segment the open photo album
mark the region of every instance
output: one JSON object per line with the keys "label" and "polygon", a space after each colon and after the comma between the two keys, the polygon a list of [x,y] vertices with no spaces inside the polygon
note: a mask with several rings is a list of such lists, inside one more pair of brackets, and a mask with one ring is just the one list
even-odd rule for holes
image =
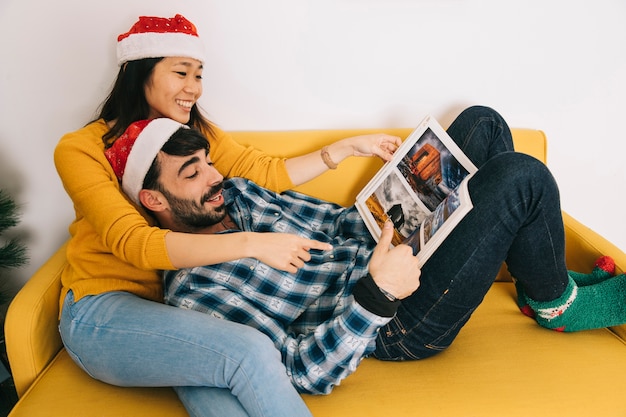
{"label": "open photo album", "polygon": [[384,165],[358,195],[355,204],[375,240],[379,240],[383,224],[389,219],[394,225],[394,235],[392,246],[403,243],[410,245],[420,261],[420,267],[424,264],[445,238],[473,207],[467,184],[470,177],[478,170],[475,166],[433,117],[427,116],[407,138],[395,153],[393,159]]}

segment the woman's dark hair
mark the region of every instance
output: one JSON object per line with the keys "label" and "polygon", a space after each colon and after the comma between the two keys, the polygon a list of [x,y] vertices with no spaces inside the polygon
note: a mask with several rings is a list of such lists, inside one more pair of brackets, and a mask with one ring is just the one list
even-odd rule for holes
{"label": "woman's dark hair", "polygon": [[[102,138],[106,148],[110,147],[113,143],[128,127],[132,122],[149,118],[150,107],[145,96],[145,87],[155,67],[163,58],[147,58],[128,62],[122,65],[111,92],[102,105],[101,110],[96,120],[102,118],[107,122],[116,121],[110,129]],[[188,124],[208,133],[212,133],[211,124],[201,113],[198,105],[194,104]]]}
{"label": "woman's dark hair", "polygon": [[[179,128],[165,143],[160,150],[167,154],[174,156],[189,156],[202,149],[208,154],[209,150],[209,143],[203,134],[195,128]],[[157,157],[155,157],[144,179],[142,188],[144,189],[164,191],[163,190],[158,180],[160,176],[160,165]]]}

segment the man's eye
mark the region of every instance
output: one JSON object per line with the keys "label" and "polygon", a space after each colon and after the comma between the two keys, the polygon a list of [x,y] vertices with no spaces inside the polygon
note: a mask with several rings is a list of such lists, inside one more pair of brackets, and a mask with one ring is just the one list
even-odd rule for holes
{"label": "man's eye", "polygon": [[198,176],[198,171],[195,171],[194,173],[188,176],[187,175],[187,179],[192,179]]}

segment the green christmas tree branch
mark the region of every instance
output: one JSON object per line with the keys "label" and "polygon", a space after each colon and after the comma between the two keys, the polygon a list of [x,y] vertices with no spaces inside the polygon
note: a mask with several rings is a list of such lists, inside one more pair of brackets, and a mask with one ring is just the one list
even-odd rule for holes
{"label": "green christmas tree branch", "polygon": [[[26,248],[15,238],[7,241],[4,245],[0,247],[0,268],[14,268],[23,265],[27,260]],[[0,235],[9,228],[18,224],[19,220],[18,207],[11,197],[4,191],[0,189]]]}
{"label": "green christmas tree branch", "polygon": [[27,256],[26,249],[17,239],[13,239],[0,248],[0,268],[8,269],[9,268],[15,268],[21,266],[27,262]]}

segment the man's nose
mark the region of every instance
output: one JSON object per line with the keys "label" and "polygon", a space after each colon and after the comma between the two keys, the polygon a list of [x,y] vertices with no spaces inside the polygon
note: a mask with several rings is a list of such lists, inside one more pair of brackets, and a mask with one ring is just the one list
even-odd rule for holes
{"label": "man's nose", "polygon": [[209,184],[214,184],[223,181],[223,176],[217,170],[213,165],[207,165],[207,180]]}

